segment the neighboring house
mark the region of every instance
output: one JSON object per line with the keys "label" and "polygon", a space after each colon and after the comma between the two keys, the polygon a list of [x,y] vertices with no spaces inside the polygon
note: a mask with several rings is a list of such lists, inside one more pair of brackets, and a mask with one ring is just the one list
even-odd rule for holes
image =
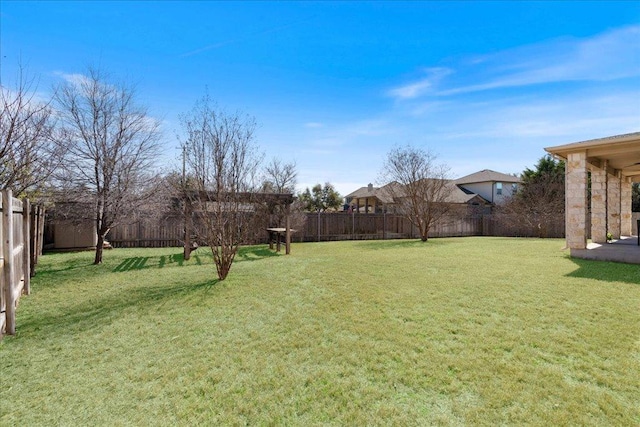
{"label": "neighboring house", "polygon": [[[448,184],[450,195],[446,200],[453,204],[475,206],[486,208],[503,202],[515,192],[521,180],[517,177],[490,170],[483,170],[452,181]],[[384,211],[393,212],[394,201],[389,190],[393,185],[399,185],[394,182],[381,187],[375,187],[371,184],[361,188],[347,195],[345,199],[348,209],[363,213],[380,213]]]}
{"label": "neighboring house", "polygon": [[449,195],[446,200],[446,201],[450,203],[455,204],[485,207],[490,205],[490,201],[482,196],[466,189],[458,185],[456,181],[454,180],[448,182],[447,186],[449,190]]}
{"label": "neighboring house", "polygon": [[501,204],[517,191],[517,186],[521,181],[519,177],[514,176],[486,169],[481,171],[471,174],[455,180],[456,185],[464,190],[478,195],[493,204]]}
{"label": "neighboring house", "polygon": [[388,191],[388,187],[392,185],[396,185],[394,182],[381,187],[373,187],[372,183],[366,187],[362,187],[355,191],[345,196],[345,201],[348,206],[348,209],[363,213],[383,213],[383,206],[388,206],[393,204],[393,198]]}
{"label": "neighboring house", "polygon": [[[366,187],[362,187],[344,197],[349,210],[362,213],[370,213],[395,212],[395,205],[391,190],[392,186],[399,186],[395,181],[382,187],[373,187],[372,183]],[[449,180],[447,184],[447,190],[449,194],[446,202],[462,206],[465,205],[484,208],[490,205],[490,202],[481,196],[458,186],[456,180]],[[397,190],[392,193],[400,194]]]}

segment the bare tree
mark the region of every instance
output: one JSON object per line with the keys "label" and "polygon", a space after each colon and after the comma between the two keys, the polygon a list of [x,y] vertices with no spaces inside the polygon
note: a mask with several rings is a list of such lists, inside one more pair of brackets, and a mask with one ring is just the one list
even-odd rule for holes
{"label": "bare tree", "polygon": [[17,196],[28,193],[32,195],[40,189],[61,161],[64,152],[56,137],[55,130],[55,121],[49,101],[41,101],[37,99],[34,80],[25,76],[22,68],[20,68],[17,84],[14,90],[0,85],[0,189],[11,188]]}
{"label": "bare tree", "polygon": [[387,155],[380,177],[385,183],[392,183],[385,187],[394,201],[396,212],[406,217],[419,231],[422,242],[427,241],[429,231],[436,222],[442,219],[450,212],[451,204],[447,202],[451,192],[452,183],[449,179],[449,169],[446,165],[437,163],[437,158],[432,152],[409,146],[393,148]]}
{"label": "bare tree", "polygon": [[[303,208],[302,204],[299,200],[295,200],[291,205],[287,206],[274,199],[272,200],[267,200],[260,206],[260,210],[256,216],[256,221],[262,221],[265,227],[277,227],[281,228],[286,226],[286,220],[288,215],[290,229],[300,229],[306,221],[306,217],[303,213]],[[297,171],[295,162],[286,163],[277,158],[274,158],[264,167],[261,191],[265,193],[294,194],[297,181]]]}
{"label": "bare tree", "polygon": [[266,165],[264,170],[263,189],[264,192],[282,193],[294,193],[297,180],[297,172],[295,162],[285,163],[277,158],[273,158],[270,163]]}
{"label": "bare tree", "polygon": [[252,196],[259,159],[255,142],[255,119],[236,113],[232,114],[217,110],[209,96],[205,95],[195,106],[190,113],[181,117],[185,138],[182,144],[184,152],[186,171],[192,177],[196,188],[190,193],[191,197],[190,203],[194,208],[197,219],[194,223],[202,229],[196,231],[211,248],[219,279],[224,280],[228,275],[239,245],[249,239],[254,232],[252,217],[254,209]]}
{"label": "bare tree", "polygon": [[153,163],[159,151],[159,122],[148,116],[146,109],[138,104],[134,89],[123,84],[113,83],[106,73],[90,67],[86,76],[77,77],[72,81],[58,86],[55,98],[61,119],[64,125],[64,138],[68,144],[69,158],[65,170],[68,188],[76,199],[89,204],[92,219],[96,224],[97,243],[94,264],[102,263],[103,246],[105,238],[110,229],[147,197],[143,184],[153,168]]}

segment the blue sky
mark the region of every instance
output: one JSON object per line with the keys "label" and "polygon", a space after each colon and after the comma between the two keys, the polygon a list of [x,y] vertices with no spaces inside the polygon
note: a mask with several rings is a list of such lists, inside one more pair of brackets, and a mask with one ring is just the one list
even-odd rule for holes
{"label": "blue sky", "polygon": [[273,157],[297,163],[301,188],[329,180],[344,195],[377,179],[386,153],[395,145],[410,144],[433,150],[450,168],[454,178],[485,169],[517,174],[544,155],[543,147],[640,130],[640,2],[228,2],[26,2],[0,1],[0,71],[3,85],[13,82],[20,60],[39,81],[38,89],[45,98],[52,86],[94,64],[137,86],[139,100],[149,106],[150,114],[163,120],[165,148],[163,162],[176,165],[180,113],[188,111],[207,90],[224,110],[240,110],[255,117],[259,125],[257,140],[267,160]]}

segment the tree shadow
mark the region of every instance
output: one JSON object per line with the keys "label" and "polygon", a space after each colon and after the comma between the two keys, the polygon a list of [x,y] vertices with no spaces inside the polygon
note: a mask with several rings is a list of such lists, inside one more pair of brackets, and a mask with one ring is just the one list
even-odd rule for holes
{"label": "tree shadow", "polygon": [[161,268],[173,266],[177,266],[181,267],[188,263],[198,265],[203,265],[204,263],[202,257],[206,258],[206,255],[202,256],[197,254],[191,254],[191,261],[185,261],[183,253],[175,253],[177,254],[163,255],[156,257],[131,257],[125,259],[113,269],[113,272],[122,272],[155,268]]}
{"label": "tree shadow", "polygon": [[[210,252],[198,253],[192,253],[189,261],[185,261],[183,252],[181,252],[168,255],[163,255],[156,257],[134,257],[126,258],[111,271],[116,272],[123,272],[156,268],[162,268],[174,266],[181,267],[187,265],[203,265],[208,262],[212,263],[212,256]],[[255,261],[266,258],[279,256],[282,254],[269,249],[268,246],[245,246],[239,248],[236,257],[236,262]]]}
{"label": "tree shadow", "polygon": [[415,239],[404,239],[382,240],[375,240],[358,242],[357,246],[365,249],[374,250],[381,250],[405,248],[419,248],[424,247],[424,248],[436,246],[441,246],[451,244],[451,241],[444,241],[438,238],[429,238],[428,242],[423,242],[419,239],[413,238]]}
{"label": "tree shadow", "polygon": [[100,300],[93,299],[81,302],[51,316],[39,317],[35,315],[29,319],[21,321],[20,331],[25,334],[38,330],[38,336],[46,336],[50,334],[54,336],[87,331],[96,328],[104,327],[108,325],[126,310],[133,307],[140,310],[148,310],[159,309],[164,305],[176,300],[192,297],[202,298],[220,282],[216,278],[199,283],[157,286],[143,286],[124,289],[116,294]]}
{"label": "tree shadow", "polygon": [[246,261],[255,261],[271,257],[276,257],[281,256],[281,252],[277,252],[271,249],[267,246],[247,246],[243,247],[240,247],[236,256],[239,262]]}
{"label": "tree shadow", "polygon": [[113,272],[118,272],[144,269],[149,267],[145,266],[151,257],[131,257],[133,258],[128,258],[122,261],[118,266],[114,268]]}
{"label": "tree shadow", "polygon": [[640,285],[640,269],[638,265],[604,261],[580,259],[578,258],[571,258],[571,261],[579,267],[565,276],[569,277],[580,278],[585,278],[609,282],[623,282],[631,284]]}

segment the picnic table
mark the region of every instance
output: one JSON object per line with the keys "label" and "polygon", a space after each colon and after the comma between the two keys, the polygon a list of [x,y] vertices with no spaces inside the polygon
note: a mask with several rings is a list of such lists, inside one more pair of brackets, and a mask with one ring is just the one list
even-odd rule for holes
{"label": "picnic table", "polygon": [[281,249],[282,236],[286,237],[285,238],[286,254],[290,254],[290,234],[296,230],[289,229],[287,233],[287,228],[268,228],[266,229],[269,233],[269,248],[274,250],[274,242],[276,245],[276,252],[279,252]]}

